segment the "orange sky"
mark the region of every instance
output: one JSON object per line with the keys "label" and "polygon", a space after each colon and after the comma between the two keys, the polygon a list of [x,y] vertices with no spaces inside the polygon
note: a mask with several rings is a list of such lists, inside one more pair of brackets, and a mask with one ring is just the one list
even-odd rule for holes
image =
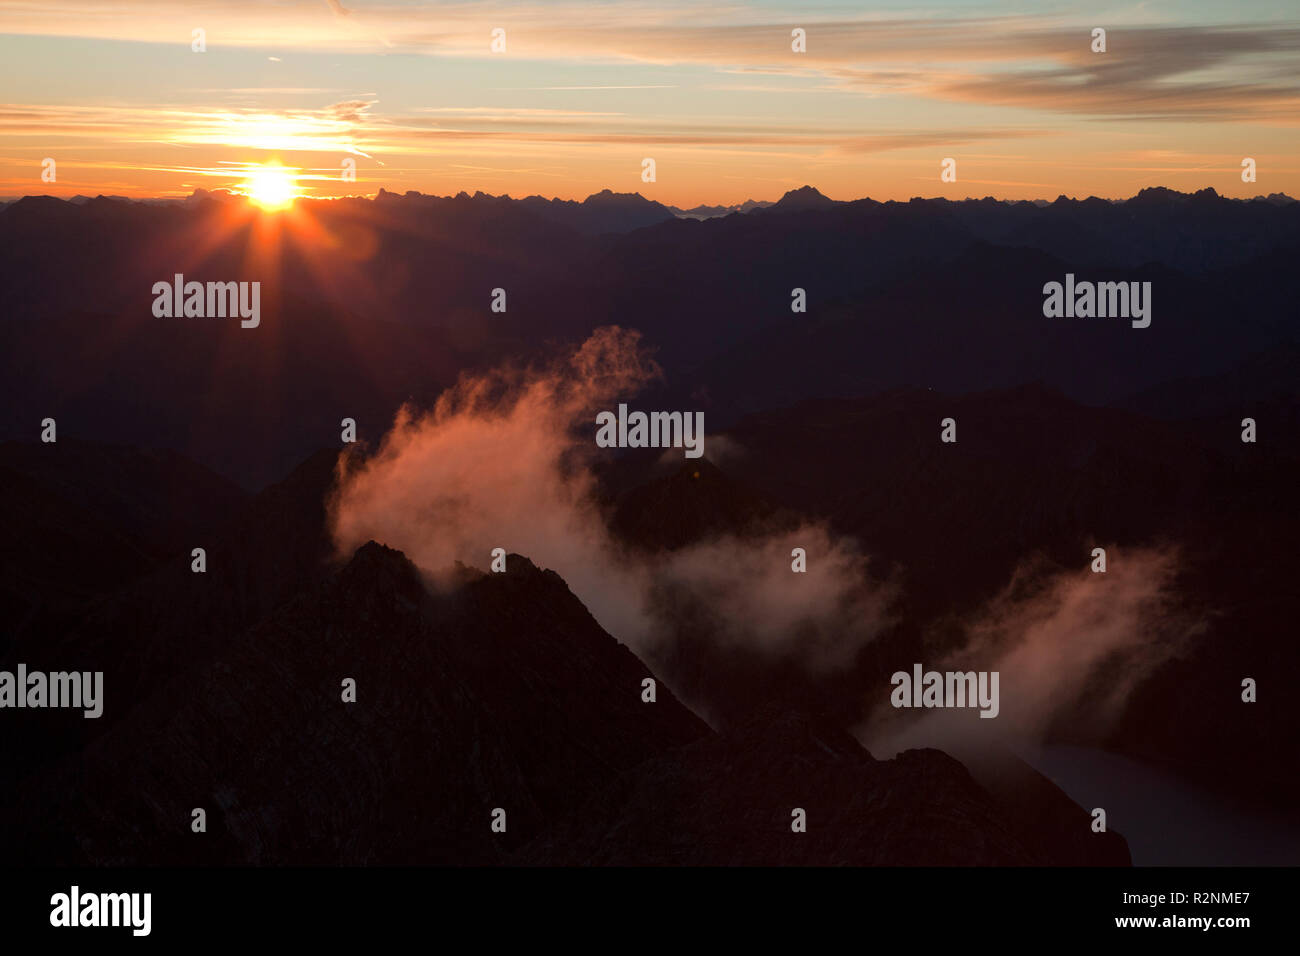
{"label": "orange sky", "polygon": [[[450,194],[461,190],[580,198],[606,187],[682,206],[774,198],[809,182],[834,198],[1129,196],[1151,184],[1189,190],[1210,186],[1229,196],[1300,192],[1297,128],[1300,115],[1300,13],[1285,3],[1143,4],[1078,15],[1059,5],[962,2],[876,6],[650,3],[449,4],[315,0],[282,3],[137,0],[116,3],[0,1],[0,54],[6,63],[0,96],[0,194],[169,196],[244,183],[248,165],[274,160],[303,171],[298,186],[309,195],[373,194],[380,188]],[[940,182],[940,162],[956,159],[957,182]],[[1257,161],[1257,183],[1241,181],[1244,157]],[[1092,51],[1094,27],[1106,28],[1107,52]],[[791,50],[793,29],[806,31],[806,53]],[[44,159],[55,160],[55,182],[41,181]],[[655,160],[656,182],[641,179],[645,158]],[[505,30],[505,49],[491,50],[493,30]],[[356,163],[356,182],[341,177],[347,159]],[[204,52],[193,51],[195,30],[202,30]]]}

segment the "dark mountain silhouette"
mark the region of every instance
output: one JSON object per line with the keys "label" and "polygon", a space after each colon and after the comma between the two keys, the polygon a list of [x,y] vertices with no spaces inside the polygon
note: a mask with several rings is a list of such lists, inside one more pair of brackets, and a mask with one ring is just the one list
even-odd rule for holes
{"label": "dark mountain silhouette", "polygon": [[[276,485],[229,503],[229,486],[221,484],[205,498],[201,467],[183,461],[168,471],[135,469],[132,483],[115,484],[104,477],[123,473],[141,453],[112,446],[80,446],[70,443],[81,476],[101,496],[106,514],[127,513],[135,501],[183,502],[192,523],[171,540],[133,552],[119,542],[133,540],[134,521],[105,535],[100,524],[51,494],[49,510],[31,515],[32,529],[18,537],[18,522],[6,536],[6,551],[18,572],[11,580],[24,591],[14,602],[22,611],[5,618],[0,645],[0,668],[75,660],[77,669],[102,671],[116,701],[98,720],[21,710],[11,714],[18,729],[9,747],[17,762],[40,761],[76,750],[126,717],[156,687],[173,681],[204,680],[213,659],[230,641],[300,591],[319,586],[331,572],[333,549],[326,530],[325,500],[333,484],[338,452],[319,452]],[[201,574],[191,571],[192,548],[205,549],[208,570]],[[29,459],[65,445],[28,446],[12,456]],[[71,589],[83,579],[93,582],[88,597]],[[13,782],[8,769],[0,773],[0,785]],[[25,500],[42,503],[47,495],[29,495]],[[61,537],[53,532],[62,526],[74,529]],[[45,454],[66,469],[66,461]]]}
{"label": "dark mountain silhouette", "polygon": [[[1273,433],[1265,445],[1242,445],[1239,418],[1206,416],[1191,402],[1186,417],[1164,421],[1122,410],[1081,406],[1042,385],[958,396],[925,389],[897,390],[860,400],[815,401],[747,417],[725,433],[741,449],[724,471],[700,461],[661,475],[653,455],[639,458],[644,484],[633,480],[636,458],[604,477],[616,503],[611,524],[627,542],[651,551],[680,548],[715,537],[791,527],[793,515],[826,519],[834,530],[857,539],[872,557],[872,574],[898,582],[897,621],[845,671],[812,676],[798,659],[715,642],[698,619],[682,617],[650,660],[691,702],[705,702],[714,724],[730,728],[750,718],[757,700],[824,714],[845,727],[859,722],[900,661],[920,660],[962,643],[962,627],[1030,561],[1050,570],[1074,572],[1087,568],[1093,546],[1177,548],[1180,569],[1170,594],[1170,615],[1182,614],[1198,628],[1178,654],[1138,687],[1113,725],[1101,726],[1091,712],[1120,673],[1111,670],[1049,729],[1049,739],[1111,749],[1137,757],[1248,805],[1290,810],[1300,794],[1300,778],[1288,762],[1275,759],[1300,733],[1300,716],[1286,698],[1240,706],[1240,680],[1264,671],[1285,685],[1300,678],[1300,652],[1277,638],[1300,611],[1293,583],[1298,570],[1288,543],[1300,534],[1292,490],[1300,481],[1300,456],[1286,436],[1297,418],[1297,402],[1284,393],[1292,357],[1283,351],[1256,359],[1234,375],[1248,398],[1247,374],[1276,405],[1252,405]],[[1193,383],[1216,403],[1232,394],[1232,383]],[[940,421],[955,418],[959,441],[951,446],[939,442]],[[1243,788],[1242,778],[1266,784]]]}
{"label": "dark mountain silhouette", "polygon": [[[976,859],[995,865],[1129,865],[1129,853],[1121,836],[1090,833],[1087,814],[1048,784],[1032,799],[1041,820],[1029,823],[992,798],[956,761],[936,750],[910,750],[889,761],[877,761],[842,730],[801,714],[758,717],[729,733],[708,736],[623,773],[609,787],[578,808],[572,818],[524,847],[522,862],[575,865],[967,865]],[[795,833],[791,827],[795,807],[806,811],[807,832]]]}
{"label": "dark mountain silhouette", "polygon": [[[1158,421],[1118,410],[1080,407],[1041,385],[958,397],[927,390],[889,392],[866,400],[816,402],[748,418],[727,432],[746,452],[732,464],[733,475],[773,506],[827,518],[838,531],[855,536],[877,560],[902,572],[902,624],[860,660],[857,686],[884,679],[900,659],[910,660],[924,646],[941,646],[952,620],[973,612],[1011,578],[1017,566],[1037,554],[1059,569],[1083,569],[1095,544],[1178,546],[1183,566],[1176,584],[1176,604],[1205,627],[1187,649],[1135,693],[1119,725],[1105,735],[1092,734],[1081,715],[1067,716],[1054,732],[1061,737],[1141,755],[1244,800],[1288,807],[1300,793],[1300,775],[1274,756],[1300,735],[1300,714],[1283,699],[1252,706],[1208,706],[1221,696],[1238,701],[1241,678],[1266,671],[1285,684],[1300,677],[1300,653],[1277,637],[1300,612],[1294,584],[1297,570],[1289,544],[1300,532],[1292,491],[1300,481],[1300,457],[1289,444],[1242,445],[1239,421],[1208,420],[1203,428]],[[743,700],[784,692],[791,707],[816,701],[860,699],[835,680],[835,694],[814,682],[771,683],[767,672],[734,667],[708,684],[707,695],[722,711],[743,712]],[[949,446],[937,441],[941,419],[955,418],[959,441]],[[1227,768],[1269,785],[1242,789]],[[1294,421],[1296,404],[1292,397],[1285,420]]]}
{"label": "dark mountain silhouette", "polygon": [[[512,555],[510,580],[470,572],[456,593],[439,598],[427,593],[416,570],[399,554],[372,544],[361,549],[338,575],[318,589],[308,588],[247,632],[232,631],[202,666],[144,688],[139,704],[86,747],[19,781],[14,792],[22,817],[6,813],[5,858],[98,862],[491,862],[583,791],[664,748],[689,741],[708,730],[662,687],[654,707],[640,701],[641,680],[649,673],[630,652],[604,634],[558,578]],[[213,824],[206,840],[188,830],[192,806],[206,806]],[[496,805],[508,808],[510,833],[494,841],[488,815]],[[339,699],[342,678],[357,680],[359,704],[351,708]]]}
{"label": "dark mountain silhouette", "polygon": [[674,206],[667,207],[680,218],[708,219],[738,213],[747,213],[753,210],[769,207],[774,204],[767,201],[757,201],[751,199],[739,204],[731,205],[712,205],[702,204],[688,209],[684,209]]}
{"label": "dark mountain silhouette", "polygon": [[554,199],[548,201],[536,196],[520,200],[520,206],[546,220],[567,226],[585,235],[626,232],[673,218],[673,211],[659,203],[646,199],[635,193],[615,193],[607,189],[580,202]]}
{"label": "dark mountain silhouette", "polygon": [[788,191],[774,204],[766,209],[765,212],[781,213],[817,210],[822,210],[834,207],[836,203],[821,193],[814,187],[807,185]]}
{"label": "dark mountain silhouette", "polygon": [[281,302],[274,330],[241,329],[237,320],[201,319],[161,325],[149,314],[92,315],[81,313],[1,326],[5,371],[0,386],[8,434],[26,440],[35,439],[46,416],[57,420],[59,437],[173,447],[254,490],[281,474],[314,448],[339,442],[344,418],[355,419],[359,438],[374,440],[391,424],[393,412],[405,400],[430,403],[442,388],[454,381],[462,358],[442,333],[391,323],[373,323],[354,314],[293,301]]}
{"label": "dark mountain silhouette", "polygon": [[[635,194],[600,193],[581,203],[462,194],[447,198],[381,192],[374,200],[300,201],[297,212],[268,226],[242,202],[195,195],[193,202],[156,205],[97,198],[78,205],[42,196],[19,199],[0,212],[0,273],[9,306],[0,324],[0,437],[30,441],[34,421],[61,412],[79,437],[174,448],[254,489],[324,443],[346,415],[375,433],[400,400],[434,396],[458,371],[532,354],[610,323],[640,329],[669,374],[658,399],[678,406],[697,394],[715,429],[751,412],[817,397],[849,397],[912,384],[967,391],[1043,381],[1084,402],[1115,402],[1168,381],[1224,374],[1232,365],[1293,338],[1289,266],[1300,246],[1300,206],[1147,190],[1128,202],[1059,199],[1044,206],[994,201],[833,202],[807,186],[764,210],[703,220],[683,219]],[[1083,278],[1153,282],[1153,325],[1133,330],[1122,320],[1043,318],[1042,287],[1069,272]],[[151,287],[179,272],[191,279],[262,281],[262,327],[242,330],[234,320],[153,317]],[[790,312],[794,288],[806,290],[807,313]],[[492,312],[494,288],[508,295],[506,312]],[[232,420],[257,433],[235,436]]]}
{"label": "dark mountain silhouette", "polygon": [[[619,815],[618,833],[653,833],[667,818],[655,805],[627,808],[616,797],[626,775],[682,796],[697,791],[706,801],[719,783],[718,747],[757,772],[772,757],[812,782],[809,745],[837,738],[835,761],[816,760],[822,776],[808,804],[841,838],[816,837],[790,852],[787,827],[732,821],[739,851],[722,838],[700,843],[678,862],[738,862],[774,857],[804,862],[1127,863],[1122,837],[1111,835],[1080,857],[1074,832],[1083,813],[1054,789],[1040,794],[1042,811],[1063,824],[1028,834],[950,758],[924,751],[878,765],[850,739],[792,733],[788,717],[752,730],[762,749],[731,738],[705,746],[703,761],[691,744],[715,736],[660,683],[653,705],[640,699],[647,666],[601,630],[559,577],[510,554],[504,576],[460,568],[454,588],[432,593],[403,555],[371,542],[338,571],[321,574],[315,561],[298,558],[316,523],[322,460],[314,460],[253,502],[231,535],[233,575],[195,576],[188,594],[169,594],[158,580],[147,586],[159,605],[193,609],[194,623],[211,609],[192,605],[195,587],[230,596],[250,572],[299,588],[265,616],[245,603],[246,629],[235,614],[226,614],[220,640],[193,640],[178,622],[108,615],[95,620],[101,640],[131,647],[148,679],[128,688],[113,669],[105,679],[118,713],[75,749],[24,748],[8,753],[0,849],[14,863],[415,863],[569,862]],[[186,638],[184,662],[153,661],[140,631]],[[623,841],[605,862],[662,862],[667,848]],[[589,827],[575,840],[546,837],[552,825],[569,834],[583,806]],[[508,833],[492,834],[489,815],[495,806],[507,809]],[[357,680],[358,704],[340,702],[341,678]],[[195,805],[207,810],[209,832],[188,830]],[[710,826],[714,810],[688,814],[690,826]],[[768,777],[772,799],[781,798],[780,773]],[[730,789],[744,779],[728,773]]]}
{"label": "dark mountain silhouette", "polygon": [[153,570],[166,557],[214,534],[241,508],[247,497],[232,483],[174,452],[81,442],[63,436],[56,445],[0,442],[0,522],[5,530],[0,542],[0,655],[7,656],[21,642],[43,648],[92,607]]}
{"label": "dark mountain silhouette", "polygon": [[[1027,281],[1028,274],[1062,282],[1071,265],[1023,248],[1014,256],[1006,249],[976,241],[949,261],[927,268],[900,263],[901,277],[846,299],[811,303],[809,314],[775,315],[731,346],[683,373],[682,391],[707,388],[715,418],[726,424],[742,414],[814,397],[840,397],[905,386],[925,386],[960,392],[1043,381],[1087,403],[1110,403],[1152,384],[1187,375],[1217,374],[1235,362],[1289,339],[1287,312],[1278,306],[1285,294],[1277,271],[1255,283],[1238,267],[1208,277],[1179,274],[1157,265],[1106,273],[1127,281],[1152,281],[1155,315],[1149,329],[1133,329],[1125,320],[1047,319],[1042,316],[1041,282]],[[1223,315],[1242,314],[1229,341],[1223,341]],[[1259,295],[1258,308],[1241,310],[1239,288]]]}
{"label": "dark mountain silhouette", "polygon": [[653,552],[675,549],[720,534],[762,533],[798,522],[794,513],[781,514],[763,498],[731,479],[705,458],[683,465],[666,476],[655,478],[630,490],[619,498],[610,523],[611,529],[625,541]]}
{"label": "dark mountain silhouette", "polygon": [[[1117,673],[1108,670],[1045,731],[1048,741],[1105,749],[1209,787],[1238,805],[1295,815],[1300,779],[1291,762],[1300,714],[1285,690],[1300,678],[1300,655],[1286,638],[1296,618],[1297,363],[1291,273],[1300,242],[1300,207],[1284,196],[1245,201],[1148,189],[1129,200],[834,202],[807,186],[770,205],[690,218],[635,194],[601,193],[582,202],[460,194],[309,202],[274,220],[216,192],[163,203],[29,197],[0,206],[0,439],[0,608],[0,665],[104,670],[108,705],[100,721],[65,713],[11,712],[0,776],[0,854],[17,862],[1125,863],[1123,840],[1091,833],[1085,810],[1006,754],[993,772],[929,750],[878,761],[851,738],[900,663],[959,645],[965,624],[1028,562],[1045,574],[1084,568],[1094,544],[1177,549],[1171,605],[1191,623],[1181,650],[1133,688],[1110,724],[1091,719]],[[844,669],[814,674],[797,657],[721,645],[689,614],[667,615],[643,661],[601,629],[560,578],[513,554],[505,576],[459,568],[442,590],[382,543],[336,556],[325,525],[343,418],[354,418],[367,455],[406,400],[427,408],[458,375],[501,363],[538,361],[608,323],[638,329],[667,374],[637,398],[639,407],[703,409],[715,457],[664,466],[658,452],[615,456],[600,464],[604,511],[617,538],[647,561],[726,533],[743,539],[817,519],[862,543],[873,576],[898,586],[890,625]],[[151,286],[179,271],[188,279],[262,281],[262,326],[243,330],[236,319],[153,317]],[[1151,281],[1153,323],[1043,317],[1042,286],[1070,272],[1081,279]],[[1261,680],[1259,703],[1239,704],[1242,677]],[[44,417],[58,419],[58,444],[36,442]],[[194,806],[209,810],[209,834],[188,831]],[[659,676],[659,702],[641,703],[641,679]],[[358,679],[358,705],[339,701],[342,677]],[[938,442],[942,418],[957,419],[958,444]],[[789,831],[792,807],[809,810],[808,833]],[[489,812],[508,809],[508,834],[490,832]],[[1257,418],[1259,442],[1242,444],[1240,420]],[[207,573],[190,572],[191,548],[207,550]],[[806,290],[807,312],[791,312],[792,289]],[[495,288],[509,295],[505,313],[490,310]]]}
{"label": "dark mountain silhouette", "polygon": [[1141,391],[1122,402],[1122,406],[1153,417],[1184,423],[1200,435],[1219,435],[1221,447],[1234,448],[1240,443],[1241,419],[1250,417],[1268,425],[1270,443],[1294,449],[1300,436],[1300,411],[1295,398],[1296,384],[1300,379],[1300,345],[1288,341],[1262,353],[1248,357],[1231,369],[1219,375],[1173,380]]}

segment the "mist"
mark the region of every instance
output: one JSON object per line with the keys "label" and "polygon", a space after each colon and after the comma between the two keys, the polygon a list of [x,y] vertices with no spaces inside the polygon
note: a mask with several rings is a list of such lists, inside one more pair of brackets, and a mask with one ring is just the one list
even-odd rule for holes
{"label": "mist", "polygon": [[[1125,549],[1112,545],[1106,549],[1110,558],[1108,571],[1094,574],[1085,562],[1080,569],[1051,569],[1038,559],[1020,564],[1003,590],[961,625],[964,640],[959,647],[920,661],[928,671],[999,671],[1001,711],[995,720],[980,720],[974,710],[944,709],[912,710],[891,708],[885,693],[858,735],[876,754],[887,756],[904,749],[929,746],[964,756],[993,744],[1016,749],[1042,744],[1062,722],[1070,721],[1078,736],[1099,742],[1118,719],[1129,696],[1155,669],[1183,651],[1200,626],[1180,608],[1174,586],[1179,564],[1179,551],[1171,546]],[[899,662],[899,670],[908,670],[914,661]]]}
{"label": "mist", "polygon": [[[331,529],[342,558],[370,539],[403,551],[423,572],[432,587],[444,587],[456,562],[487,570],[494,547],[517,553],[559,574],[607,632],[647,656],[668,639],[680,609],[692,607],[714,641],[794,657],[812,672],[843,665],[880,632],[888,620],[889,585],[872,583],[866,573],[868,559],[853,541],[837,537],[816,522],[756,537],[714,536],[673,552],[650,555],[624,547],[611,532],[598,500],[594,464],[610,451],[595,446],[595,413],[627,399],[663,374],[633,330],[600,328],[582,345],[539,366],[509,366],[463,377],[428,410],[404,406],[372,455],[358,463],[341,455],[337,489],[330,503]],[[798,546],[808,553],[806,573],[792,571],[792,550]],[[741,453],[732,442],[718,442],[728,456]],[[706,436],[705,457],[716,442]]]}

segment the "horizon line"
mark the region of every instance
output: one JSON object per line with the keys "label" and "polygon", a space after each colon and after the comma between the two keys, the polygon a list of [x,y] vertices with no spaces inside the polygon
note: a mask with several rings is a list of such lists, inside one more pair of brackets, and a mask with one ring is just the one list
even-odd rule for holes
{"label": "horizon line", "polygon": [[[349,200],[377,201],[381,195],[405,198],[409,196],[446,200],[462,198],[502,200],[516,202],[532,199],[554,202],[581,204],[604,195],[633,198],[670,210],[688,212],[703,208],[736,209],[753,203],[766,209],[792,197],[806,196],[812,200],[837,205],[871,202],[879,205],[902,204],[919,201],[938,201],[954,203],[992,201],[1009,204],[1050,204],[1060,201],[1083,202],[1094,200],[1111,203],[1125,203],[1153,192],[1188,198],[1208,195],[1231,202],[1250,202],[1280,199],[1296,202],[1300,201],[1282,191],[1248,197],[1233,197],[1222,194],[1211,185],[1189,193],[1166,186],[1148,186],[1127,197],[1083,196],[1062,193],[1053,198],[1016,199],[1000,198],[991,194],[954,198],[947,196],[913,196],[903,200],[894,199],[878,200],[866,195],[846,200],[831,199],[810,183],[787,191],[775,200],[749,198],[737,203],[699,203],[688,208],[649,198],[638,191],[620,192],[607,187],[584,197],[545,196],[537,192],[515,197],[508,193],[494,194],[480,190],[470,191],[463,189],[454,194],[443,195],[416,190],[394,191],[381,185],[376,192],[333,196],[296,195],[292,202],[328,203]],[[247,195],[221,186],[210,190],[197,186],[191,193],[136,197],[102,193],[91,195],[77,193],[71,196],[57,196],[46,193],[0,194],[0,204],[6,205],[26,199],[49,199],[63,202],[104,200],[144,204],[182,204],[207,198],[220,202],[252,202]]]}

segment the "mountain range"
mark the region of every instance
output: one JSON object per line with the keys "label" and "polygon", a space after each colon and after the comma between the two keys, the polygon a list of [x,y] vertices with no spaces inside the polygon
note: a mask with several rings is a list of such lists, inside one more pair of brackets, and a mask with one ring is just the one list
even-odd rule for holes
{"label": "mountain range", "polygon": [[[1169,776],[1179,794],[1208,794],[1251,819],[1282,821],[1264,837],[1276,854],[1298,847],[1300,711],[1286,690],[1300,679],[1300,655],[1286,635],[1297,616],[1300,359],[1290,265],[1300,250],[1300,207],[1283,195],[1244,200],[1150,188],[1127,200],[835,202],[808,186],[772,202],[682,210],[608,190],[584,200],[407,194],[299,203],[275,217],[215,192],[173,202],[28,197],[0,205],[0,665],[103,670],[107,701],[103,718],[29,710],[8,712],[0,780],[0,854],[22,863],[915,864],[1128,864],[1136,818],[1112,802],[1109,832],[1090,828],[1104,780],[1066,793],[1011,746],[908,720],[886,707],[891,673],[919,662],[986,660],[1004,668],[1005,716],[1029,742],[1118,756]],[[434,409],[442,396],[510,368],[527,381],[609,325],[636,330],[658,373],[633,400],[638,408],[703,410],[705,458],[651,449],[557,456],[560,477],[586,466],[582,514],[618,559],[653,580],[649,633],[633,637],[607,621],[567,538],[507,547],[505,574],[470,560],[437,568],[377,533],[340,549],[332,519],[340,473],[381,461],[399,408]],[[823,598],[847,632],[865,592],[883,608],[872,630],[824,667],[798,620],[780,643],[734,633],[687,584],[658,573],[725,551],[749,560],[792,534],[851,555],[852,587]],[[1152,323],[1044,317],[1043,285],[1065,278],[1152,283]],[[260,281],[263,321],[153,316],[151,287],[180,273],[195,281]],[[440,507],[453,515],[483,499],[431,492],[403,516],[412,528]],[[744,559],[726,567],[759,604],[776,589]],[[537,467],[524,441],[491,460],[502,471]],[[591,451],[584,419],[546,438]],[[487,460],[464,462],[476,485],[493,486]],[[1111,562],[1104,576],[1088,572],[1098,546]],[[1262,858],[1243,835],[1234,861]],[[192,548],[205,548],[207,571],[191,571]],[[191,831],[193,809],[206,809],[207,832]],[[1258,681],[1258,701],[1242,700],[1243,679]],[[356,704],[340,699],[345,678],[356,680]]]}
{"label": "mountain range", "polygon": [[[680,218],[641,197],[603,193],[579,203],[464,195],[445,199],[410,194],[303,204],[304,215],[268,222],[241,203],[201,197],[189,204],[164,206],[99,199],[80,204],[29,196],[0,211],[0,278],[8,294],[0,331],[1,438],[28,440],[43,417],[56,417],[82,437],[174,448],[253,489],[278,478],[352,418],[373,438],[404,398],[427,403],[466,369],[485,369],[612,324],[640,330],[667,373],[651,399],[671,408],[687,401],[707,412],[709,429],[726,427],[746,414],[814,398],[865,395],[893,387],[930,387],[961,392],[1041,382],[1084,404],[1117,404],[1177,383],[1224,376],[1295,339],[1288,263],[1300,241],[1300,206],[1147,189],[1127,202],[1059,199],[1045,206],[988,200],[835,203],[807,187],[764,209],[702,221]],[[1152,281],[1153,324],[1140,330],[1118,321],[1043,318],[1042,287],[1069,274],[1099,279]],[[179,272],[196,281],[261,281],[264,329],[245,330],[230,322],[153,317],[151,288]],[[791,312],[794,289],[804,289],[807,312]],[[246,432],[235,440],[224,423],[227,412]],[[493,311],[494,289],[505,290],[505,312]],[[1262,400],[1249,376],[1243,402]]]}
{"label": "mountain range", "polygon": [[[649,864],[1128,864],[1123,836],[1091,833],[1084,811],[1026,766],[1018,769],[1033,786],[1014,799],[993,795],[952,758],[930,749],[879,761],[826,718],[796,710],[758,708],[734,728],[719,734],[682,705],[660,676],[653,704],[641,697],[651,668],[599,627],[559,577],[512,553],[504,575],[460,568],[454,589],[436,594],[402,553],[371,542],[341,562],[329,550],[323,507],[337,453],[322,452],[258,495],[235,500],[214,475],[205,488],[172,467],[142,468],[133,449],[76,444],[76,473],[85,484],[130,467],[139,480],[107,510],[125,538],[138,526],[131,498],[163,499],[180,485],[193,490],[192,506],[219,520],[205,575],[191,574],[186,553],[166,551],[126,585],[100,579],[96,594],[50,586],[45,596],[12,594],[3,662],[76,657],[84,668],[102,669],[113,702],[100,722],[20,711],[3,764],[0,846],[10,862],[52,864],[262,863]],[[45,551],[46,561],[83,559],[99,528],[75,526],[63,540],[13,542]],[[33,473],[29,448],[8,444],[3,475]],[[342,677],[356,680],[357,704],[341,702]],[[807,834],[790,830],[792,808],[807,812]],[[45,483],[67,498],[77,494],[46,469]],[[490,830],[491,810],[507,811],[505,833]],[[190,830],[194,808],[206,810],[207,832]]]}

